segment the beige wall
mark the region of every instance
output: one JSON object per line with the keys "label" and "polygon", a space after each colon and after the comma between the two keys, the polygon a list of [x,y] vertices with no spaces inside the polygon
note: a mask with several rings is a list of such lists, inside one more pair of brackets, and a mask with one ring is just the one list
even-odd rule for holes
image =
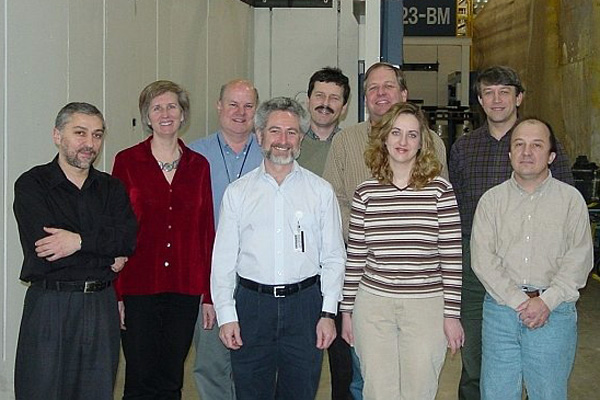
{"label": "beige wall", "polygon": [[2,76],[0,80],[0,147],[3,161],[0,165],[3,192],[0,201],[3,217],[1,234],[0,318],[0,399],[13,399],[12,388],[14,356],[25,286],[18,281],[22,256],[12,211],[13,183],[20,174],[34,165],[48,162],[56,152],[50,137],[53,120],[60,107],[70,101],[86,101],[97,105],[105,114],[109,131],[103,153],[96,166],[102,170],[111,170],[114,153],[143,139],[137,108],[137,95],[145,85],[157,79],[169,79],[184,85],[191,94],[192,119],[183,137],[188,142],[216,129],[215,104],[221,82],[238,77],[252,78],[253,24],[253,9],[237,0],[0,0],[0,62]]}
{"label": "beige wall", "polygon": [[338,66],[350,80],[351,94],[347,114],[340,126],[348,126],[357,122],[358,43],[358,24],[352,12],[352,1],[340,1],[338,10],[336,1],[333,8],[322,8],[318,9],[302,8],[291,9],[285,8],[276,9],[256,8],[254,12],[254,56],[253,63],[255,83],[263,100],[275,96],[294,97],[304,103],[310,76],[317,70],[326,66]]}
{"label": "beige wall", "polygon": [[497,64],[508,65],[519,71],[526,89],[521,115],[533,114],[550,121],[573,161],[577,155],[584,154],[600,164],[600,73],[600,2],[584,0],[563,1],[556,0],[491,0],[474,21],[473,57],[474,69],[480,69]]}

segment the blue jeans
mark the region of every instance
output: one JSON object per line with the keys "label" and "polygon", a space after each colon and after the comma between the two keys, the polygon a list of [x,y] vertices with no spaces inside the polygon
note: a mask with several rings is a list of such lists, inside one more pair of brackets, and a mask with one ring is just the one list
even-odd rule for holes
{"label": "blue jeans", "polygon": [[364,384],[364,380],[361,373],[360,366],[360,362],[357,354],[354,347],[351,347],[352,365],[352,380],[350,386],[350,392],[353,400],[363,400],[363,397],[362,393]]}
{"label": "blue jeans", "polygon": [[484,303],[482,336],[483,348],[481,384],[481,392],[483,400],[521,400],[523,383],[531,400],[566,400],[569,375],[572,369],[576,350],[577,336],[577,315],[575,303],[561,303],[550,315],[545,326],[532,330],[522,324],[516,311],[509,307],[500,305],[490,296],[486,295]]}
{"label": "blue jeans", "polygon": [[322,351],[316,348],[316,326],[320,316],[322,301],[319,283],[285,298],[276,298],[267,294],[262,294],[238,285],[235,296],[243,346],[238,350],[231,351],[231,360],[237,400],[268,400],[272,399],[299,400],[313,400],[317,392],[322,363]]}

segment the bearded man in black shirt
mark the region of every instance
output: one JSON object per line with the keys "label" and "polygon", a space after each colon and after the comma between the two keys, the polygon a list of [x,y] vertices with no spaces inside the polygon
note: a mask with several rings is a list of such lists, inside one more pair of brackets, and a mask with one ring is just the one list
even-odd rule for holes
{"label": "bearded man in black shirt", "polygon": [[52,135],[59,154],[48,164],[37,166],[24,173],[15,183],[14,211],[18,226],[24,257],[20,279],[31,284],[26,293],[18,343],[15,370],[15,399],[112,399],[119,354],[119,320],[115,295],[111,283],[135,249],[137,225],[127,194],[119,181],[107,174],[94,169],[93,164],[101,148],[105,132],[104,118],[97,108],[87,103],[70,103],[61,109],[56,119]]}

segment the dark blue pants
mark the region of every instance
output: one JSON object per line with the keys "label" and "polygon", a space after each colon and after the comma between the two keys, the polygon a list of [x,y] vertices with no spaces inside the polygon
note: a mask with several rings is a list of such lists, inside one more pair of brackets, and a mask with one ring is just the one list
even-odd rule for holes
{"label": "dark blue pants", "polygon": [[126,363],[124,399],[164,400],[181,399],[181,390],[183,385],[184,363],[190,348],[201,297],[172,293],[162,293],[153,295],[124,296],[126,330],[122,332],[122,343]]}
{"label": "dark blue pants", "polygon": [[119,356],[119,326],[117,305],[114,290],[110,287],[102,291],[93,293],[73,292],[61,292],[32,287],[27,290],[25,298],[18,343],[15,370],[15,399],[20,400],[40,399],[53,400],[104,400],[113,398],[113,391]]}
{"label": "dark blue pants", "polygon": [[299,400],[313,400],[317,392],[322,362],[322,351],[316,348],[316,326],[322,306],[322,300],[319,285],[314,285],[286,298],[276,298],[238,286],[235,297],[243,344],[239,350],[231,351],[233,375],[238,400],[268,400],[272,399]]}

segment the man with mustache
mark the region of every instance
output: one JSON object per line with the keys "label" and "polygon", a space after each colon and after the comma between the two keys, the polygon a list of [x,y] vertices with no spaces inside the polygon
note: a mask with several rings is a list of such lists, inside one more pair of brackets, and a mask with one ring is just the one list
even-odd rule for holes
{"label": "man with mustache", "polygon": [[341,296],[345,259],[345,250],[342,238],[339,208],[332,188],[326,181],[300,166],[295,160],[300,153],[300,145],[309,125],[307,114],[300,104],[290,98],[278,97],[262,103],[255,115],[255,127],[265,160],[260,166],[229,185],[224,194],[213,253],[211,289],[222,341],[230,351],[236,393],[239,400],[299,399],[313,400],[317,392],[322,362],[322,350],[328,348],[336,335],[334,319]]}
{"label": "man with mustache", "polygon": [[[350,92],[349,80],[339,68],[325,67],[315,72],[310,78],[308,88],[308,109],[310,116],[310,127],[302,143],[302,151],[297,161],[303,167],[321,176],[333,138],[341,130],[339,126],[340,119],[345,115]],[[349,345],[338,334],[328,350],[331,380],[332,400],[351,400],[350,387],[352,380],[352,359]],[[337,332],[341,332],[341,314],[338,314],[335,320]]]}
{"label": "man with mustache", "polygon": [[14,210],[24,255],[20,279],[31,284],[26,294],[19,336],[15,366],[15,395],[17,399],[47,399],[103,400],[112,398],[119,357],[120,337],[116,296],[111,284],[134,250],[136,239],[137,223],[126,192],[120,181],[93,168],[93,164],[101,148],[105,134],[105,124],[102,114],[95,106],[85,103],[70,103],[61,109],[56,119],[52,136],[59,153],[52,162],[35,167],[21,175],[15,183]]}
{"label": "man with mustache", "polygon": [[339,124],[341,118],[345,115],[350,94],[349,80],[339,68],[325,67],[315,72],[310,78],[308,88],[308,110],[310,114],[310,128],[306,134],[302,146],[302,151],[298,160],[299,164],[320,176],[322,175],[329,150],[334,136],[340,131]]}
{"label": "man with mustache", "polygon": [[[219,130],[205,138],[200,139],[190,144],[190,148],[204,156],[209,161],[211,180],[215,226],[218,225],[221,202],[226,187],[241,176],[254,169],[262,162],[262,154],[256,138],[253,133],[255,112],[258,105],[258,93],[251,81],[236,79],[222,85],[216,106],[219,118]],[[200,311],[197,321],[194,338],[196,356],[193,371],[197,390],[201,399],[222,400],[236,400],[235,391],[232,378],[230,355],[219,339],[217,329],[208,329]]]}

